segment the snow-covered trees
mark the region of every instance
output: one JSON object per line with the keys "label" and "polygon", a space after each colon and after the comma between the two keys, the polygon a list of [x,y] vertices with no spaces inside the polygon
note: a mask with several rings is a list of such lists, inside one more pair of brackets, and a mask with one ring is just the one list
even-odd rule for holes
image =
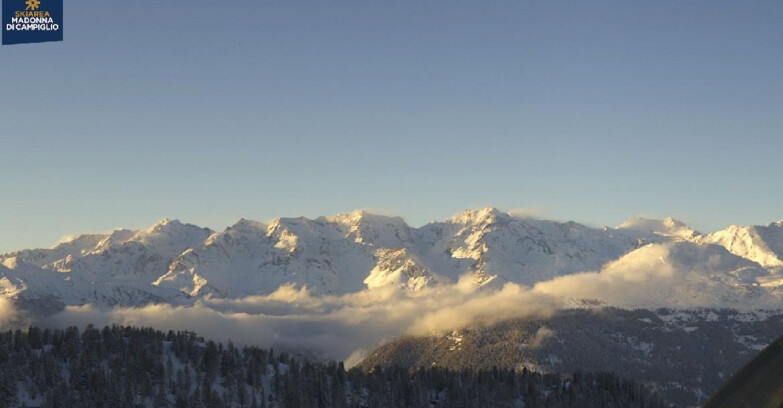
{"label": "snow-covered trees", "polygon": [[54,331],[36,328],[0,333],[0,407],[34,407],[57,408],[86,407],[141,408],[305,408],[414,407],[515,407],[524,403],[525,408],[548,407],[656,408],[669,406],[635,382],[622,381],[612,374],[577,374],[569,378],[553,374],[543,374],[505,369],[451,371],[436,367],[412,370],[393,367],[346,371],[341,363],[307,361],[290,355],[252,347],[239,348],[230,342],[226,345],[204,340],[191,332],[162,332],[147,328],[107,327],[101,330],[89,326],[82,332],[74,328]]}

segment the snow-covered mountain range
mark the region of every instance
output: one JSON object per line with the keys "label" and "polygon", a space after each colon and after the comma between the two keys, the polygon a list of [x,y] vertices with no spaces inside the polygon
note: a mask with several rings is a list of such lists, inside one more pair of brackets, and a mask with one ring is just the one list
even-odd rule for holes
{"label": "snow-covered mountain range", "polygon": [[516,217],[490,207],[476,210],[466,210],[450,218],[413,229],[400,218],[359,211],[329,217],[309,218],[282,218],[266,223],[242,219],[219,233],[167,218],[146,229],[135,231],[119,229],[106,234],[77,235],[50,249],[33,249],[0,255],[0,296],[29,301],[44,299],[64,305],[94,304],[131,306],[161,302],[177,304],[204,296],[232,298],[271,293],[286,283],[306,287],[314,294],[343,294],[392,285],[414,291],[467,278],[477,286],[494,287],[510,282],[528,286],[584,271],[604,271],[608,276],[628,274],[626,265],[646,265],[654,271],[682,270],[699,271],[686,276],[708,289],[708,296],[735,298],[775,290],[783,281],[783,221],[763,226],[734,226],[709,234],[701,234],[675,219],[653,220],[634,217],[618,227],[593,228],[573,222],[561,222]]}

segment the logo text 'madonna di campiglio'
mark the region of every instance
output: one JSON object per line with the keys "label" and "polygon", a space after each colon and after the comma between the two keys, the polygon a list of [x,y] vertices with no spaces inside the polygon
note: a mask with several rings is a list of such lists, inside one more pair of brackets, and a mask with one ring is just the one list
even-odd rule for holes
{"label": "logo text 'madonna di campiglio'", "polygon": [[10,44],[31,43],[55,41],[62,41],[63,37],[62,21],[63,17],[63,5],[62,0],[3,0],[2,25],[3,31],[2,44],[6,45]]}

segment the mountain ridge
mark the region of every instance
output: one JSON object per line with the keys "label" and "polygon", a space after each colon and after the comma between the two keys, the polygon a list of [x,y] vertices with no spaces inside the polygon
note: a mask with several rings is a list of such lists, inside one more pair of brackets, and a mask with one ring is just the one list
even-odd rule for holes
{"label": "mountain ridge", "polygon": [[[743,266],[757,281],[736,278],[741,285],[775,287],[781,280],[778,274],[783,267],[783,222],[774,222],[764,226],[733,227],[703,235],[674,218],[655,220],[633,217],[617,227],[592,228],[572,221],[562,222],[515,216],[493,207],[464,210],[442,221],[434,221],[418,228],[409,226],[401,217],[376,214],[363,210],[313,218],[280,218],[267,222],[241,219],[220,232],[165,218],[142,230],[117,229],[105,234],[78,234],[48,249],[30,249],[0,255],[0,262],[9,270],[17,269],[15,280],[21,284],[14,293],[23,296],[26,291],[52,292],[66,304],[97,303],[136,305],[128,302],[167,301],[205,296],[238,297],[271,293],[283,285],[306,287],[315,294],[343,294],[390,285],[414,291],[436,284],[455,283],[467,275],[477,286],[498,287],[508,283],[531,286],[565,276],[601,270],[648,245],[686,242],[695,247],[720,246],[729,254],[712,253],[690,259],[695,263],[707,263],[730,255],[749,261]],[[112,293],[129,289],[144,295],[116,299]]]}

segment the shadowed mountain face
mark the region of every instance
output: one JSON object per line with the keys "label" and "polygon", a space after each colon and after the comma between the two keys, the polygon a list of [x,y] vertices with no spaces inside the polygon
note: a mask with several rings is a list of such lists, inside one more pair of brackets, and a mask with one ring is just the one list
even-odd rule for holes
{"label": "shadowed mountain face", "polygon": [[709,401],[703,408],[778,408],[783,407],[783,336],[772,343],[735,374],[731,378]]}

